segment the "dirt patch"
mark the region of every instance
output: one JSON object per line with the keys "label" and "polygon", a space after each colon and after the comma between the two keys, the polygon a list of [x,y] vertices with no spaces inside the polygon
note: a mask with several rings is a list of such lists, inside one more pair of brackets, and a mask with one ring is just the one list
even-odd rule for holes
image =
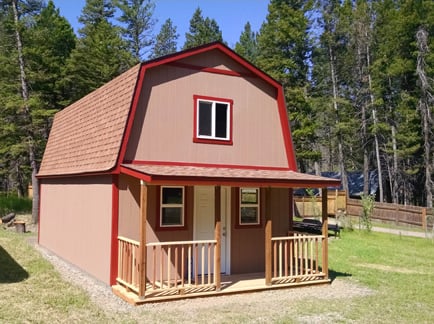
{"label": "dirt patch", "polygon": [[412,270],[400,267],[400,268],[390,266],[386,265],[378,264],[369,264],[365,263],[363,264],[358,264],[358,266],[382,271],[399,273],[406,274],[425,274],[425,273]]}

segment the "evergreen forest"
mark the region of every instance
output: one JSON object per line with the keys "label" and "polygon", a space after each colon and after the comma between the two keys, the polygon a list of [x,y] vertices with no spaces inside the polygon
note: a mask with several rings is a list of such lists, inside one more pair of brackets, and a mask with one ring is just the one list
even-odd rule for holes
{"label": "evergreen forest", "polygon": [[[358,171],[364,175],[364,193],[368,194],[369,174],[374,172],[378,178],[377,200],[381,201],[432,207],[433,196],[434,150],[434,2],[430,0],[270,0],[265,18],[259,30],[253,30],[248,20],[233,50],[280,82],[283,86],[299,171],[319,174],[323,171],[339,171],[344,189],[348,189],[348,172]],[[155,30],[157,19],[153,12],[159,1],[145,0],[86,0],[79,19],[81,27],[76,33],[51,0],[0,0],[0,192],[12,192],[20,196],[26,195],[28,184],[34,185],[33,218],[37,221],[37,174],[54,114],[140,62],[215,41],[224,41],[217,17],[205,17],[199,6],[192,14],[184,44],[180,44],[177,29],[170,18],[162,23],[160,30]]]}

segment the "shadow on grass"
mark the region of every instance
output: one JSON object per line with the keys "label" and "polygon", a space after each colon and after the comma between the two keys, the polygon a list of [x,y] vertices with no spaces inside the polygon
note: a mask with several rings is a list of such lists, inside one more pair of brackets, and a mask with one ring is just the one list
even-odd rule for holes
{"label": "shadow on grass", "polygon": [[23,269],[9,254],[6,250],[5,251],[1,245],[0,247],[0,283],[13,283],[20,282],[28,278],[29,276],[28,272]]}
{"label": "shadow on grass", "polygon": [[350,277],[353,275],[350,273],[345,273],[341,272],[332,270],[333,269],[329,269],[329,277],[331,281],[334,281],[336,278],[341,277]]}

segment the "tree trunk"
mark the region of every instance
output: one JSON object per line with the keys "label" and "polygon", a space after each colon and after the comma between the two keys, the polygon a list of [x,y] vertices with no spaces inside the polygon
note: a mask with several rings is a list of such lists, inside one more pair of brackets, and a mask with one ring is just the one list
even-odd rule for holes
{"label": "tree trunk", "polygon": [[25,67],[21,37],[19,30],[19,20],[17,4],[17,0],[12,0],[12,7],[14,16],[15,28],[16,43],[18,55],[20,73],[21,89],[21,93],[23,100],[24,107],[23,116],[25,120],[26,133],[28,144],[28,148],[30,167],[32,171],[33,204],[32,207],[32,219],[33,223],[38,223],[39,191],[38,181],[36,177],[37,171],[37,166],[34,143],[34,135],[32,129],[32,119],[29,104],[29,93],[27,83],[27,79],[25,71]]}
{"label": "tree trunk", "polygon": [[416,72],[419,78],[420,84],[420,92],[419,107],[422,117],[424,140],[424,156],[425,178],[426,206],[430,209],[433,205],[433,182],[431,178],[433,168],[432,161],[432,133],[431,131],[433,126],[431,114],[431,106],[434,101],[433,94],[429,92],[432,88],[428,77],[427,77],[425,57],[429,54],[428,41],[428,32],[421,26],[416,34],[418,51]]}
{"label": "tree trunk", "polygon": [[[375,106],[374,96],[372,86],[372,81],[371,74],[372,73],[368,72],[367,77],[368,75],[368,80],[370,104],[372,108],[372,113],[374,128],[374,138],[375,148],[377,167],[378,176],[379,194],[379,201],[382,202],[384,201],[383,187],[382,174],[382,169],[380,153],[379,143],[377,131],[378,127],[377,112]],[[370,70],[370,49],[369,45],[366,45],[366,53],[367,71],[371,71]]]}
{"label": "tree trunk", "polygon": [[[329,53],[330,71],[332,82],[333,102],[333,106],[335,113],[335,124],[337,127],[340,121],[339,116],[338,104],[337,99],[338,99],[337,86],[337,79],[335,71],[333,49],[329,45]],[[349,194],[349,189],[347,176],[345,168],[345,165],[343,149],[343,143],[342,137],[340,133],[337,134],[338,150],[338,162],[339,168],[341,175],[342,188],[346,191],[347,197]]]}

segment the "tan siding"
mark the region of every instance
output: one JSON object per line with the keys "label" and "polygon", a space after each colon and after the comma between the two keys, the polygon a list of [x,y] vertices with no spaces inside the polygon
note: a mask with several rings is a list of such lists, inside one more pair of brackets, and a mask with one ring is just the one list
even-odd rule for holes
{"label": "tan siding", "polygon": [[138,241],[140,240],[140,228],[139,224],[140,220],[140,180],[127,176],[121,175],[119,179],[119,225],[118,230],[119,236],[121,236]]}
{"label": "tan siding", "polygon": [[[265,231],[264,227],[265,215],[265,190],[261,189],[261,220],[262,224],[260,228],[237,228],[235,225],[237,221],[238,211],[239,206],[237,205],[236,190],[232,190],[232,216],[231,251],[231,273],[235,274],[240,273],[262,272],[265,268]],[[269,203],[273,226],[273,237],[280,236],[286,236],[288,229],[288,189],[284,189],[272,188],[270,194],[271,202]]]}
{"label": "tan siding", "polygon": [[111,230],[112,210],[112,189],[110,176],[78,178],[63,180],[42,180],[41,191],[40,240],[40,244],[102,281],[108,284],[110,283]]}
{"label": "tan siding", "polygon": [[[139,106],[139,111],[129,145],[126,160],[191,162],[198,163],[241,165],[270,166],[284,167],[288,166],[275,96],[274,89],[258,79],[251,79],[218,74],[200,72],[171,66],[162,66],[146,72],[143,93]],[[234,100],[233,113],[233,146],[193,143],[193,95],[199,95],[230,99]],[[144,122],[142,126],[141,122],[144,116]]]}
{"label": "tan siding", "polygon": [[289,193],[287,188],[271,188],[271,195],[270,212],[272,216],[272,233],[273,237],[283,236],[287,236],[289,228]]}

